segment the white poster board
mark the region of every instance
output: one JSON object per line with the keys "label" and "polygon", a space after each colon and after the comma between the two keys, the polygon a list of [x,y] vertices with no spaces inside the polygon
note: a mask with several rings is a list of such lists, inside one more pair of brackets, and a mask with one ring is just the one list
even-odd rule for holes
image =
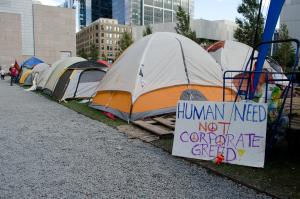
{"label": "white poster board", "polygon": [[263,103],[248,102],[215,102],[193,101],[179,101],[177,106],[176,119],[176,124],[175,129],[172,155],[190,158],[206,160],[215,160],[217,154],[222,153],[224,157],[224,162],[241,165],[256,167],[264,167],[266,137],[267,117],[267,105]]}

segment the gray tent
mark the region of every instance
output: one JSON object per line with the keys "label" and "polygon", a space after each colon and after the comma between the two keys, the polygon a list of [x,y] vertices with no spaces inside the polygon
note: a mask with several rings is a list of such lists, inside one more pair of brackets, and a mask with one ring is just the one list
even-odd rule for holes
{"label": "gray tent", "polygon": [[83,62],[78,62],[68,67],[66,71],[62,74],[57,83],[53,93],[52,94],[54,98],[60,101],[67,99],[78,98],[88,98],[92,97],[95,93],[99,83],[106,74],[107,67],[104,65],[96,62],[86,61],[81,61]]}

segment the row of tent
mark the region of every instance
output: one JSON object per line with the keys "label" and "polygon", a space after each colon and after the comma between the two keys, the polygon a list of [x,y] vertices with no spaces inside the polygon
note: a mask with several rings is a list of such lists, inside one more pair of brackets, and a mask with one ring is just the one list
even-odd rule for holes
{"label": "row of tent", "polygon": [[[149,35],[136,42],[128,48],[110,68],[103,64],[87,61],[83,58],[73,57],[58,61],[49,66],[44,63],[40,63],[31,68],[24,69],[19,83],[30,85],[35,82],[37,88],[51,95],[58,100],[64,100],[78,98],[92,98],[90,106],[99,110],[112,113],[122,119],[129,121],[145,118],[151,116],[175,112],[176,105],[179,99],[189,99],[213,101],[223,101],[223,73],[227,70],[244,70],[246,61],[251,56],[252,48],[244,44],[232,41],[224,41],[216,43],[206,50],[196,43],[186,37],[173,33],[161,32]],[[225,89],[225,97],[234,98],[236,94],[237,88],[229,87]],[[267,61],[265,65],[266,70],[275,70]]]}
{"label": "row of tent", "polygon": [[39,63],[31,67],[27,67],[22,64],[22,72],[20,78],[19,83],[23,85],[32,86],[29,90],[36,90],[34,89],[42,90],[46,93],[53,96],[56,99],[60,101],[68,99],[83,98],[89,98],[93,96],[100,81],[106,73],[108,66],[104,64],[96,62],[88,61],[82,58],[78,57],[72,57],[60,60],[54,63],[50,66],[45,63]]}

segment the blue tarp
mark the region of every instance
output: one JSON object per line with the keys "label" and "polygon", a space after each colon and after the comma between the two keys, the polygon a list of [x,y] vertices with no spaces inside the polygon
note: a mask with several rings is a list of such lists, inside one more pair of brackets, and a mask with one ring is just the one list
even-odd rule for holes
{"label": "blue tarp", "polygon": [[31,69],[36,65],[40,63],[44,63],[45,62],[35,57],[32,57],[28,59],[21,64],[22,69],[24,67]]}

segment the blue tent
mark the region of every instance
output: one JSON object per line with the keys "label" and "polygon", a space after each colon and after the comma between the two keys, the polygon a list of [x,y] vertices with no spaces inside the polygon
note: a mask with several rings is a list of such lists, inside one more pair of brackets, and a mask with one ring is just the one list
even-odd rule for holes
{"label": "blue tent", "polygon": [[40,63],[44,63],[45,62],[41,60],[33,56],[33,57],[30,58],[23,62],[21,65],[22,68],[25,67],[29,69],[31,69],[36,65]]}

